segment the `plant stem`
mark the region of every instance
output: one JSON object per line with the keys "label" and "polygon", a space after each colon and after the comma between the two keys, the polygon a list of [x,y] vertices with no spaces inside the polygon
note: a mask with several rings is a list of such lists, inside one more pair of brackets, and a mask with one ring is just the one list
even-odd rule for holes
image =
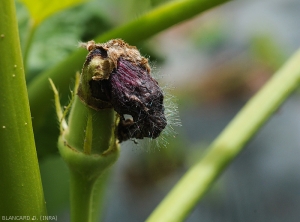
{"label": "plant stem", "polygon": [[224,3],[231,0],[176,0],[162,5],[158,7],[146,14],[129,23],[112,30],[102,35],[95,38],[96,42],[101,42],[106,41],[113,38],[121,38],[127,42],[132,44],[139,42],[148,38],[170,27],[193,17],[200,13]]}
{"label": "plant stem", "polygon": [[79,172],[72,170],[70,172],[70,189],[71,197],[70,195],[71,209],[71,221],[74,222],[83,222],[81,221],[91,222],[91,215],[90,217],[91,212],[92,196],[93,186],[95,182],[95,179],[90,180],[83,175],[77,173]]}
{"label": "plant stem", "polygon": [[71,170],[70,175],[70,191],[71,195],[70,199],[71,205],[71,221],[74,222],[83,222],[81,221],[94,222],[99,221],[99,216],[101,208],[103,203],[101,202],[104,192],[105,186],[107,181],[108,173],[106,170],[103,174],[96,179],[90,180],[83,175],[78,174],[78,172]]}
{"label": "plant stem", "polygon": [[[69,167],[71,176],[70,180],[71,204],[71,222],[93,221],[93,218],[97,218],[97,215],[93,211],[94,208],[99,208],[95,204],[100,204],[100,201],[93,200],[95,187],[95,181],[98,180],[99,184],[104,183],[102,174],[118,159],[119,153],[119,148],[114,135],[115,131],[115,115],[113,109],[106,109],[98,111],[93,110],[85,105],[76,94],[76,96],[72,105],[67,128],[62,133],[59,139],[58,146],[60,153],[62,157]],[[95,193],[98,198],[101,191],[96,189],[97,192]]]}
{"label": "plant stem", "polygon": [[217,138],[213,142],[207,151],[205,156],[187,172],[150,216],[147,221],[152,222],[165,221],[163,222],[174,221],[182,221],[190,212],[211,186],[211,185],[224,170],[228,165],[241,151],[245,145],[255,134],[260,128],[279,107],[285,100],[297,87],[300,81],[300,49],[275,75],[245,106]]}
{"label": "plant stem", "polygon": [[1,51],[0,68],[0,102],[1,106],[0,113],[0,142],[1,140],[0,156],[0,216],[29,216],[31,220],[34,217],[39,218],[43,215],[47,215],[36,152],[33,134],[29,104],[21,53],[18,29],[16,18],[15,3],[13,0],[0,1],[0,47]]}
{"label": "plant stem", "polygon": [[105,212],[103,211],[105,204],[103,201],[105,200],[104,196],[107,189],[107,185],[109,177],[111,174],[111,170],[113,169],[109,169],[109,170],[104,172],[96,181],[94,185],[93,192],[92,205],[90,211],[91,222],[97,222],[102,221],[101,218],[103,219],[103,215],[101,215],[101,212]]}

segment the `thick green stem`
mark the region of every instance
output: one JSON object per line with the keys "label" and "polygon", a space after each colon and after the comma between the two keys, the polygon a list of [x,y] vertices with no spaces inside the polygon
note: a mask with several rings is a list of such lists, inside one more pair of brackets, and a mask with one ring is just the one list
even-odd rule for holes
{"label": "thick green stem", "polygon": [[182,221],[190,212],[211,186],[211,185],[224,170],[229,163],[239,154],[245,145],[255,134],[260,128],[279,107],[292,92],[296,89],[300,82],[300,51],[298,51],[274,76],[245,106],[212,144],[203,158],[187,172],[150,216],[147,221],[152,222],[156,222],[161,221],[165,222],[172,221]]}
{"label": "thick green stem", "polygon": [[0,1],[0,48],[1,52],[0,63],[0,137],[1,144],[0,145],[0,216],[27,216],[31,219],[35,217],[38,218],[43,215],[47,215],[45,204],[39,169],[33,134],[29,104],[21,53],[16,17],[15,4],[13,0]]}

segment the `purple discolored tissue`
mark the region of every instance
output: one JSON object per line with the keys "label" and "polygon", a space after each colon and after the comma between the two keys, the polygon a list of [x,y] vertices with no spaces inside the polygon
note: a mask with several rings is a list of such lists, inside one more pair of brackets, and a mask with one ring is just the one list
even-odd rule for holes
{"label": "purple discolored tissue", "polygon": [[[174,118],[177,108],[172,102],[172,113],[165,108],[165,93],[159,85],[157,81],[151,75],[151,69],[147,59],[141,55],[135,46],[131,46],[120,39],[114,39],[105,43],[97,44],[93,41],[81,44],[89,51],[84,65],[81,77],[81,83],[79,87],[78,95],[83,102],[87,104],[90,108],[97,110],[108,108],[113,108],[118,114],[120,119],[117,128],[116,132],[119,143],[128,140],[142,139],[146,138],[155,139],[161,135],[163,131],[167,131],[173,130],[172,125],[179,125],[180,121]],[[169,130],[164,129],[169,128]]]}

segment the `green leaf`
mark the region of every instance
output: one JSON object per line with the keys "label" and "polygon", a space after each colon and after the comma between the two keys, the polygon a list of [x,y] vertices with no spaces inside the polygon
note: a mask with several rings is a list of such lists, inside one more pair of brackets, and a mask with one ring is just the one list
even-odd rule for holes
{"label": "green leaf", "polygon": [[31,0],[20,0],[21,2],[25,4],[28,9],[33,20],[35,25],[37,25],[53,14],[60,11],[73,6],[77,5],[86,1],[88,0],[66,0],[60,1],[62,0],[50,0],[52,1],[44,0],[33,1]]}

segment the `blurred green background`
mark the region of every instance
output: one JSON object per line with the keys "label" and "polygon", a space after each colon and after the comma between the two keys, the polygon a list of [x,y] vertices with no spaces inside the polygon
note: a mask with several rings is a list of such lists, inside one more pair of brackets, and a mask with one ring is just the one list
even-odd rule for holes
{"label": "blurred green background", "polygon": [[[137,46],[145,56],[149,57],[154,68],[154,75],[158,78],[161,85],[169,89],[178,103],[182,127],[176,128],[176,138],[171,137],[166,148],[154,149],[149,153],[141,144],[137,145],[127,142],[121,145],[121,157],[111,171],[104,202],[103,221],[144,221],[147,217],[188,168],[200,158],[208,144],[215,138],[246,102],[272,75],[299,46],[300,38],[299,20],[300,2],[291,0],[283,1],[278,0],[258,1],[241,0],[231,2],[209,11],[181,24],[172,27],[158,34]],[[300,167],[300,140],[298,135],[300,131],[300,102],[299,93],[292,96],[260,132],[222,176],[186,221],[300,221],[299,207],[300,203],[300,176],[297,171]],[[78,42],[87,41],[104,32],[134,19],[167,1],[155,0],[140,1],[136,0],[119,1],[115,0],[92,0],[52,15],[37,28],[28,58],[27,73],[27,82],[61,61],[77,49]],[[69,215],[68,170],[59,155],[56,146],[58,134],[53,100],[53,108],[46,118],[46,122],[34,133],[36,141],[46,201],[49,215],[58,215],[58,221],[68,221]],[[26,6],[16,1],[21,43],[24,50],[30,20]],[[69,95],[61,95],[63,104],[67,104]],[[64,87],[71,88],[73,83]]]}

